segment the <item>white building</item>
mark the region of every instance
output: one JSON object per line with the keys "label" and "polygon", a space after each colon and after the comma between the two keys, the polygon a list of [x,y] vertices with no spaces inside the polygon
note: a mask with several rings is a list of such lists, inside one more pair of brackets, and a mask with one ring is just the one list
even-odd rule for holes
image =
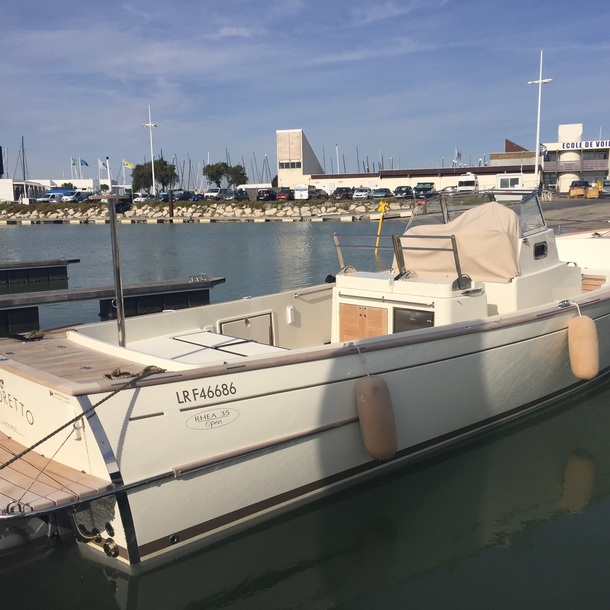
{"label": "white building", "polygon": [[[392,190],[399,186],[414,186],[419,182],[433,182],[437,191],[457,184],[461,175],[472,171],[477,177],[480,191],[495,188],[499,180],[498,176],[519,174],[522,187],[534,189],[538,186],[535,175],[535,153],[505,140],[505,152],[489,154],[489,163],[483,165],[455,167],[390,170],[362,173],[343,173],[325,174],[311,146],[301,129],[276,131],[278,170],[278,186],[293,188],[298,184],[308,184],[323,189],[330,194],[336,187],[386,187]],[[539,169],[543,185],[560,193],[567,193],[572,180],[586,180],[592,183],[608,179],[610,171],[609,160],[610,140],[582,141],[583,128],[582,124],[559,125],[557,142],[542,145]]]}
{"label": "white building", "polygon": [[[56,188],[61,188],[63,184],[69,183],[73,185],[75,191],[81,191],[99,193],[103,184],[108,185],[108,179],[63,179],[49,179],[27,180],[0,179],[0,202],[16,202],[31,203],[37,198],[43,196],[49,189]],[[120,193],[124,192],[124,188],[113,179],[112,184],[113,192]]]}
{"label": "white building", "polygon": [[278,171],[278,186],[293,188],[297,184],[303,183],[304,177],[324,173],[324,171],[304,134],[302,129],[295,129],[291,130],[276,130],[276,136]]}
{"label": "white building", "polygon": [[555,188],[559,192],[564,193],[568,191],[571,182],[575,180],[585,180],[592,184],[608,179],[609,173],[609,161],[610,139],[583,140],[583,124],[568,124],[558,126],[558,142],[543,144],[546,149],[543,160],[544,184]]}

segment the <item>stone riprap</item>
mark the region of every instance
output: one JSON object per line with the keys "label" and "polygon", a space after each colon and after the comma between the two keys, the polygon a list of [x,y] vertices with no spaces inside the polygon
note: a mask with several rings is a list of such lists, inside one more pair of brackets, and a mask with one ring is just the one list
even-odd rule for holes
{"label": "stone riprap", "polygon": [[[198,202],[174,203],[173,219],[185,222],[271,220],[294,220],[336,217],[342,217],[357,220],[378,216],[380,203],[371,201],[363,202],[322,202],[299,205],[292,202],[281,203],[273,202],[247,202],[239,203],[227,201],[225,202]],[[84,223],[95,222],[106,222],[108,218],[107,204],[84,205],[43,205],[28,206],[15,205],[0,206],[0,223],[6,224],[21,223],[66,222]],[[122,222],[162,221],[170,219],[169,205],[133,204],[132,208],[118,216]],[[388,202],[386,214],[394,216],[409,215],[414,202],[406,200],[401,202]]]}

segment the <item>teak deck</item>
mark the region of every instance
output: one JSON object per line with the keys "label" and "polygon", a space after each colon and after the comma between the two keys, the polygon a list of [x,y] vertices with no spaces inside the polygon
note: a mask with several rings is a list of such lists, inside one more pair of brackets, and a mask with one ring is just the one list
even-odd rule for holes
{"label": "teak deck", "polygon": [[142,369],[142,365],[79,346],[65,339],[64,333],[58,334],[49,334],[38,340],[26,341],[9,338],[0,338],[0,359],[4,356],[12,360],[57,377],[77,383],[92,383],[105,381],[107,375],[118,369],[124,373],[136,374]]}
{"label": "teak deck", "polygon": [[[50,509],[55,506],[84,499],[111,487],[111,483],[63,465],[32,450],[23,457],[0,471],[0,485],[2,489],[0,496],[0,514],[20,512],[19,507],[27,506],[33,511]],[[0,431],[0,464],[6,464],[13,456],[22,452],[25,447]]]}

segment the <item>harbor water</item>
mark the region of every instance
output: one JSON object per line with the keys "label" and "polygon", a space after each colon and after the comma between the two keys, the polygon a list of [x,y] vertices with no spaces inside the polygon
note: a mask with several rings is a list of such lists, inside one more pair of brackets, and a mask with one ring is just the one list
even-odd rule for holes
{"label": "harbor water", "polygon": [[[272,609],[533,608],[608,608],[610,591],[610,381],[600,380],[585,393],[559,402],[529,418],[501,428],[421,462],[320,499],[210,547],[193,550],[189,555],[133,576],[89,560],[76,543],[57,541],[33,552],[11,556],[0,561],[3,605],[10,608],[165,609]],[[339,269],[332,234],[336,232],[344,244],[354,235],[375,235],[377,223],[302,222],[296,223],[243,223],[163,225],[120,225],[119,234],[124,283],[184,279],[204,273],[227,278],[211,291],[211,301],[217,302],[320,283]],[[2,261],[80,258],[68,267],[70,287],[111,285],[113,272],[110,250],[110,228],[106,225],[41,225],[0,227]],[[48,306],[40,313],[43,328],[98,320],[98,303],[79,303]],[[344,251],[346,262],[359,268],[383,266],[390,253],[383,251],[377,260],[368,252]],[[385,222],[383,233],[402,232],[404,222]]]}

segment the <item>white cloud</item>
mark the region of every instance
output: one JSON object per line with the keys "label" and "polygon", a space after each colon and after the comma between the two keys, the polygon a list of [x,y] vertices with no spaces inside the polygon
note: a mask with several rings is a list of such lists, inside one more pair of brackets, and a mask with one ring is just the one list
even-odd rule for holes
{"label": "white cloud", "polygon": [[350,16],[352,25],[365,26],[380,21],[389,20],[406,15],[419,10],[437,8],[447,4],[450,0],[405,0],[397,2],[391,0],[384,3],[368,3],[364,6],[353,8],[350,12]]}

